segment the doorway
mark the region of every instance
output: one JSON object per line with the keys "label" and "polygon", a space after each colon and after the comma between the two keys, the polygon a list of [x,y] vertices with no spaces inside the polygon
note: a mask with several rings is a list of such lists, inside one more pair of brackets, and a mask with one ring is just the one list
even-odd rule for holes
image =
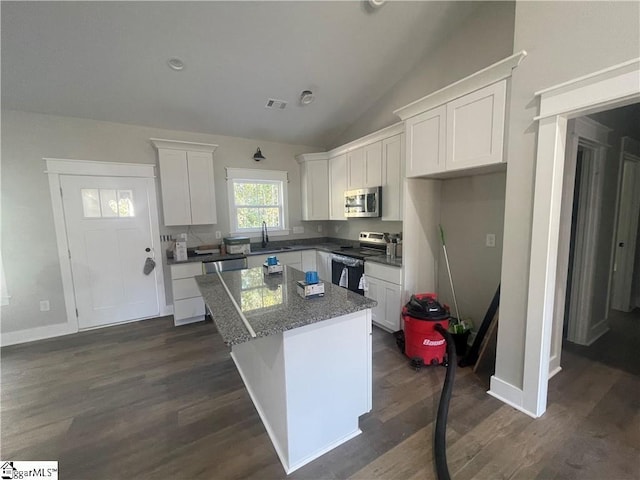
{"label": "doorway", "polygon": [[[159,299],[153,254],[154,242],[151,233],[150,209],[148,190],[153,184],[151,179],[128,177],[78,176],[63,175],[60,179],[79,330],[159,315]],[[150,262],[148,268],[144,269],[146,261]]]}
{"label": "doorway", "polygon": [[67,316],[67,322],[57,335],[73,333],[79,330],[170,314],[170,309],[166,305],[163,269],[159,248],[158,217],[154,165],[45,158],[47,169]]}

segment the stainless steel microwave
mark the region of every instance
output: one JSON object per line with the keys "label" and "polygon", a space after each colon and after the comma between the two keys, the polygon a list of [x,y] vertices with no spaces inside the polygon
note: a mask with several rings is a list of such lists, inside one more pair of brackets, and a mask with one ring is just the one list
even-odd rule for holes
{"label": "stainless steel microwave", "polygon": [[372,187],[363,189],[351,190],[345,191],[345,217],[381,217],[381,187]]}

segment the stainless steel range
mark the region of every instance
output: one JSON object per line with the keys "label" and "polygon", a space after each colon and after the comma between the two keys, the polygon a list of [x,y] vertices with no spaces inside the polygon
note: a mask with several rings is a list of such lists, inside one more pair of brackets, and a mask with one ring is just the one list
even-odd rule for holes
{"label": "stainless steel range", "polygon": [[384,233],[372,232],[361,232],[359,238],[360,242],[358,248],[350,247],[344,247],[339,250],[334,250],[332,257],[332,283],[346,288],[359,294],[363,295],[364,291],[362,288],[362,278],[364,274],[364,262],[367,257],[384,255],[386,250],[386,242]]}
{"label": "stainless steel range", "polygon": [[339,250],[334,250],[332,253],[339,255],[343,255],[364,260],[367,256],[376,256],[385,254],[386,250],[386,242],[384,233],[374,232],[360,232],[359,237],[359,247],[343,247]]}

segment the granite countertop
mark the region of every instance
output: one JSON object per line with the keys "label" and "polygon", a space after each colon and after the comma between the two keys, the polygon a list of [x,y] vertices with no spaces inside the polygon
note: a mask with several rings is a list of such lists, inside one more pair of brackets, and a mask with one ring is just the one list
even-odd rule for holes
{"label": "granite countertop", "polygon": [[[231,294],[258,337],[263,337],[370,308],[375,307],[377,302],[338,286],[325,282],[325,297],[303,299],[297,292],[296,281],[304,279],[304,273],[286,265],[282,274],[265,275],[263,267],[259,267],[236,271],[223,272],[221,275]],[[217,274],[196,276],[196,281],[220,334],[227,345],[232,346],[251,340],[251,336]]]}
{"label": "granite countertop", "polygon": [[[252,245],[252,251],[247,256],[259,255],[284,253],[289,251],[318,250],[331,253],[332,251],[339,250],[342,245],[350,245],[357,249],[359,243],[356,241],[342,240],[312,239],[308,239],[303,243],[275,242],[264,249]],[[237,255],[227,254],[225,255],[215,254],[189,256],[186,261],[178,261],[172,258],[167,259],[167,265],[195,262],[213,262],[228,259],[242,258],[246,255]],[[392,259],[383,255],[366,257],[366,261],[374,262],[396,267],[402,267],[402,257],[397,257]],[[310,240],[319,242],[310,244]]]}

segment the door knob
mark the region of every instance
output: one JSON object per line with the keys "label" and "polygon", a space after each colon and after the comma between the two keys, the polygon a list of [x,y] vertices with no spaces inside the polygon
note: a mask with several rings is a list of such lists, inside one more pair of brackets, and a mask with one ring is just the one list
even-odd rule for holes
{"label": "door knob", "polygon": [[151,250],[148,246],[146,249],[145,247],[145,252],[150,252]]}

